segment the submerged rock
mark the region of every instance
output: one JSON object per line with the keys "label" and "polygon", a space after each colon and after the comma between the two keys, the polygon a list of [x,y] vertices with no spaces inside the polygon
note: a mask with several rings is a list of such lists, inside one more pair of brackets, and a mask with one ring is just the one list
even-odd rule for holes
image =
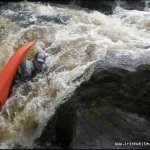
{"label": "submerged rock", "polygon": [[2,40],[4,40],[8,35],[9,37],[10,32],[11,33],[17,32],[16,31],[18,28],[18,26],[13,23],[8,19],[4,17],[0,16],[0,44]]}

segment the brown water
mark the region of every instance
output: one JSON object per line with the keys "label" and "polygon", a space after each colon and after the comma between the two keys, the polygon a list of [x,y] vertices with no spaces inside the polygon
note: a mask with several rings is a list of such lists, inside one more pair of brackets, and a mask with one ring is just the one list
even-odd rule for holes
{"label": "brown water", "polygon": [[36,42],[34,46],[27,55],[26,58],[32,58],[37,51],[44,51],[47,56],[46,62],[50,70],[49,74],[39,74],[36,78],[36,82],[29,82],[15,86],[14,89],[14,95],[10,98],[8,100],[0,115],[0,148],[12,148],[18,144],[24,147],[31,147],[35,139],[40,136],[48,120],[55,112],[56,107],[62,103],[70,97],[74,91],[83,81],[88,79],[93,71],[93,66],[90,72],[84,78],[76,79],[84,73],[87,68],[104,58],[108,53],[115,52],[119,55],[123,54],[126,55],[131,54],[133,59],[150,54],[150,48],[144,48],[150,46],[150,12],[147,10],[143,11],[127,10],[117,7],[113,15],[107,16],[97,11],[87,12],[81,9],[68,8],[63,6],[59,7],[41,3],[22,2],[20,3],[9,3],[11,4],[1,6],[0,11],[0,61],[0,69],[12,55],[17,48],[28,41],[36,39]]}

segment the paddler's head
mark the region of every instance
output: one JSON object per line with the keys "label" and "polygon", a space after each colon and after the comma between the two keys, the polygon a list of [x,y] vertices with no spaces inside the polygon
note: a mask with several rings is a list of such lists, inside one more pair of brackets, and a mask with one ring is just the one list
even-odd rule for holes
{"label": "paddler's head", "polygon": [[40,52],[36,53],[36,54],[33,61],[35,66],[35,68],[37,71],[42,69],[43,64],[44,64],[46,59],[46,55],[42,52]]}

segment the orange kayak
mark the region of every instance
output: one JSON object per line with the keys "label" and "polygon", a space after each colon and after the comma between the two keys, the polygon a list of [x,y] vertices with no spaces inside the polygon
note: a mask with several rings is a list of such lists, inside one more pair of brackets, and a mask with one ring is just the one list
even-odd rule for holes
{"label": "orange kayak", "polygon": [[0,72],[0,112],[2,108],[2,107],[6,102],[9,92],[12,82],[17,71],[20,64],[25,56],[27,52],[32,46],[34,43],[34,41],[31,41],[24,45],[19,48],[13,55],[9,60],[4,66]]}

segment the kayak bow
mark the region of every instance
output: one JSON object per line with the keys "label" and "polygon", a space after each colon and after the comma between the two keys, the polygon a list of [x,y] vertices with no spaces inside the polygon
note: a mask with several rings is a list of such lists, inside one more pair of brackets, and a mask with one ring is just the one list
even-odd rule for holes
{"label": "kayak bow", "polygon": [[34,41],[31,41],[26,44],[22,46],[18,49],[4,66],[0,72],[0,112],[1,110],[3,105],[5,104],[8,97],[9,92],[12,82],[17,71],[20,64],[25,56],[27,52],[32,46],[34,43]]}

